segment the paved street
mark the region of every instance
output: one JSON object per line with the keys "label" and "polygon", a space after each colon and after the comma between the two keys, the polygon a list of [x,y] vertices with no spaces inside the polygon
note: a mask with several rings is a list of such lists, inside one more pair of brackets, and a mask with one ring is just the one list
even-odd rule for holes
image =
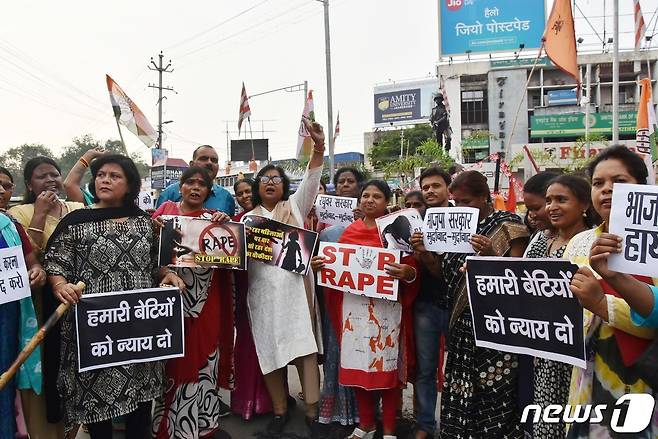
{"label": "paved street", "polygon": [[[297,406],[292,410],[290,422],[286,426],[285,434],[274,437],[266,434],[264,429],[271,418],[269,414],[258,416],[248,421],[244,421],[240,416],[232,415],[221,419],[221,427],[231,435],[232,439],[247,439],[251,438],[262,439],[306,439],[309,434],[308,429],[304,421],[303,401],[297,400]],[[294,367],[290,367],[288,376],[291,395],[296,397],[301,390],[297,372]],[[405,418],[409,418],[412,411],[412,391],[408,389],[403,392],[404,403],[403,408],[403,414]],[[334,426],[323,429],[329,439],[343,439],[347,434],[343,434]],[[222,391],[222,399],[226,402],[230,401],[229,391]],[[408,422],[401,422],[400,433],[408,431]],[[89,439],[88,435],[81,431],[75,439]],[[120,432],[116,432],[113,439],[123,439],[124,435]],[[220,433],[215,435],[215,439],[225,439],[225,435]],[[397,439],[405,439],[404,435],[399,435]]]}

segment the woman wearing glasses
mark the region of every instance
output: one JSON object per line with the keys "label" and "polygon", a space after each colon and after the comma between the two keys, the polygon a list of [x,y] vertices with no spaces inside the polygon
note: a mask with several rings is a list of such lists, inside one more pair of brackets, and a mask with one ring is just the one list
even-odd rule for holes
{"label": "woman wearing glasses", "polygon": [[[316,424],[319,395],[319,371],[316,356],[322,346],[312,273],[302,276],[274,266],[250,262],[248,274],[248,310],[258,359],[273,405],[274,417],[268,426],[269,433],[281,433],[288,420],[287,393],[285,385],[286,367],[290,362],[297,366],[304,394],[307,422],[312,430]],[[303,227],[305,219],[312,207],[319,187],[322,170],[324,147],[324,134],[320,125],[304,119],[305,125],[315,143],[307,170],[296,192],[289,196],[290,181],[282,168],[272,165],[265,166],[257,175],[252,190],[253,210],[248,213],[262,216],[297,227]]]}

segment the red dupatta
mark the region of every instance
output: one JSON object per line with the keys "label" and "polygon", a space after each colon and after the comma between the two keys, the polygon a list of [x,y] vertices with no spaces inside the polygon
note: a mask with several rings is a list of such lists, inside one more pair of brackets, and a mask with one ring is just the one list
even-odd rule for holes
{"label": "red dupatta", "polygon": [[[401,336],[403,337],[406,348],[404,352],[406,365],[410,375],[414,375],[415,369],[415,340],[413,330],[413,304],[419,292],[420,276],[416,262],[413,256],[403,256],[402,263],[409,265],[416,269],[418,274],[415,280],[410,283],[399,281],[400,288],[399,301],[402,306]],[[341,243],[381,248],[382,244],[377,227],[367,227],[363,220],[359,219],[345,229],[338,242]],[[330,288],[325,288],[325,300],[329,317],[340,344],[342,332],[342,302],[344,293]]]}
{"label": "red dupatta", "polygon": [[[166,367],[167,376],[173,380],[175,384],[198,382],[198,371],[207,363],[208,357],[217,346],[219,351],[218,384],[223,388],[229,389],[232,380],[233,358],[233,295],[230,289],[231,283],[231,271],[224,269],[214,269],[212,275],[211,282],[208,288],[208,295],[201,313],[197,318],[184,318],[186,344],[184,357],[167,360]],[[179,211],[177,203],[165,202],[151,217],[156,218],[161,215],[175,215],[197,217],[205,213],[215,212],[205,208],[183,215]]]}

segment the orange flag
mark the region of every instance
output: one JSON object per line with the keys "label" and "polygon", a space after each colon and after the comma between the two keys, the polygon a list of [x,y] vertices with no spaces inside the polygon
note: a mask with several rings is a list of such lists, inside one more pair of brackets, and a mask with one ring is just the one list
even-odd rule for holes
{"label": "orange flag", "polygon": [[551,13],[548,19],[542,40],[547,55],[556,66],[575,79],[577,84],[580,84],[577,60],[577,56],[574,21],[572,11],[571,0],[555,0]]}
{"label": "orange flag", "polygon": [[508,194],[508,198],[506,202],[506,209],[508,212],[515,213],[516,211],[516,207],[517,203],[515,190],[514,186],[514,182],[510,178],[510,185]]}

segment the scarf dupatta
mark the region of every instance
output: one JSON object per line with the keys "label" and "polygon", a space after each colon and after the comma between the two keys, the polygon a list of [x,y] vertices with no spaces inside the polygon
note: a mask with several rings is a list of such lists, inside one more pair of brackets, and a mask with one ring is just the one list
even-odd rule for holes
{"label": "scarf dupatta", "polygon": [[[41,348],[37,347],[20,368],[17,377],[17,385],[19,389],[32,389],[37,394],[41,394],[42,384]],[[25,297],[19,301],[20,309],[19,340],[19,349],[22,350],[29,342],[36,333],[38,329],[36,314],[31,297]],[[21,246],[21,240],[15,225],[11,219],[5,214],[0,214],[0,233],[8,248],[9,247]]]}
{"label": "scarf dupatta", "polygon": [[[207,363],[208,356],[218,347],[219,355],[218,382],[221,388],[230,389],[232,380],[233,352],[233,304],[231,286],[231,275],[228,269],[213,269],[206,299],[201,313],[197,318],[184,318],[186,345],[185,356],[167,360],[166,365],[167,376],[177,385],[185,383],[198,382],[200,369]],[[152,216],[153,220],[161,215],[175,215],[189,217],[197,217],[215,211],[203,208],[186,214],[181,214],[177,203],[167,201]]]}
{"label": "scarf dupatta", "polygon": [[[57,384],[61,354],[60,350],[61,340],[61,325],[59,321],[45,336],[43,346],[43,378],[44,394],[46,401],[46,416],[49,423],[58,423],[63,419],[62,406]],[[50,237],[44,251],[44,255],[46,255],[54,240],[71,226],[88,222],[94,222],[129,217],[145,217],[150,218],[148,214],[136,206],[109,208],[102,208],[96,209],[90,208],[74,210],[62,218]],[[48,281],[42,290],[43,302],[43,315],[46,319],[53,314],[59,303]],[[66,279],[70,282],[74,283],[78,279]]]}
{"label": "scarf dupatta", "polygon": [[[405,349],[400,351],[400,355],[404,355],[407,374],[412,376],[415,371],[415,340],[413,330],[413,305],[419,293],[420,283],[418,266],[413,255],[403,256],[401,262],[413,267],[417,273],[416,279],[410,283],[399,281],[399,292],[398,299],[402,307],[402,336]],[[382,248],[382,243],[377,227],[367,228],[363,220],[359,219],[345,229],[338,242],[348,244]],[[328,315],[340,345],[342,333],[342,309],[344,292],[325,287],[325,301]]]}

